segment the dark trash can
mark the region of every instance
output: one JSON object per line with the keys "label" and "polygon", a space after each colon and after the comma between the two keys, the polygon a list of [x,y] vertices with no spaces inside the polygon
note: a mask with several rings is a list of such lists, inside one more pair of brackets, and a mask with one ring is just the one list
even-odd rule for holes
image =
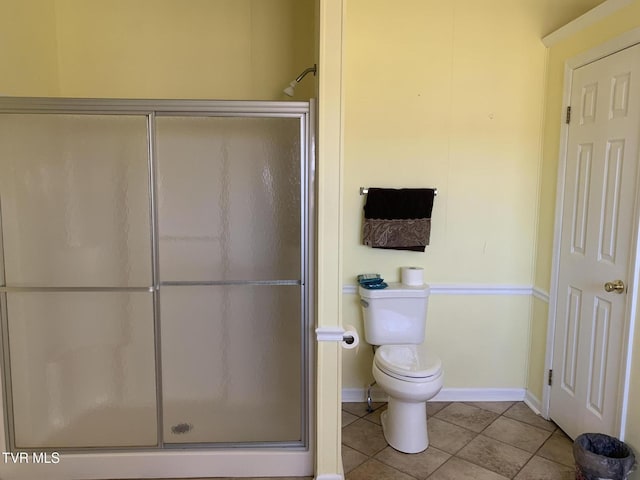
{"label": "dark trash can", "polygon": [[635,457],[632,451],[626,444],[615,438],[607,435],[595,433],[586,433],[577,437],[573,444],[573,452],[576,465],[576,480],[598,480],[602,479],[621,480],[627,479],[635,464]]}

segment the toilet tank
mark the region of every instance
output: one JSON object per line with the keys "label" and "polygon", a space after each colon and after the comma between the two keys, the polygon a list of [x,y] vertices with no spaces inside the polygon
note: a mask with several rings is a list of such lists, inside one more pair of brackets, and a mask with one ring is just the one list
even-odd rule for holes
{"label": "toilet tank", "polygon": [[371,290],[359,287],[360,300],[363,313],[365,338],[368,343],[372,345],[401,344],[419,344],[423,343],[425,336],[426,314],[430,289],[428,285],[416,286],[409,286],[398,283],[390,283],[387,288],[379,290]]}

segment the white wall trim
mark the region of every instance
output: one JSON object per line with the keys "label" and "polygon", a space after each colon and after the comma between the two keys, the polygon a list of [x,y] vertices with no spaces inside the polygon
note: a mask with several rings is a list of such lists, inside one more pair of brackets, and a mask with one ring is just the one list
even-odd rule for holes
{"label": "white wall trim", "polygon": [[345,476],[338,474],[321,474],[317,476],[314,478],[317,480],[343,480]]}
{"label": "white wall trim", "polygon": [[345,284],[342,288],[342,293],[345,294],[353,294],[353,295],[357,294],[358,290],[358,286],[357,285],[349,284]]}
{"label": "white wall trim", "polygon": [[[523,401],[526,397],[526,390],[523,388],[443,388],[438,395],[436,395],[431,401],[446,401],[450,402],[457,401],[477,402],[500,401]],[[343,388],[342,393],[342,402],[362,402],[366,401],[366,388]],[[374,387],[372,390],[372,400],[376,402],[387,402],[387,396],[381,389]]]}
{"label": "white wall trim", "polygon": [[567,60],[566,65],[570,71],[593,62],[622,50],[630,47],[640,42],[640,26],[622,34],[585,52],[577,55]]}
{"label": "white wall trim", "polygon": [[546,47],[550,47],[588,27],[596,23],[617,11],[633,3],[633,0],[608,0],[595,7],[579,17],[542,38],[542,42]]}
{"label": "white wall trim", "polygon": [[452,295],[531,295],[533,287],[525,285],[515,285],[467,284],[453,285],[442,284],[440,285],[430,285],[431,294]]}
{"label": "white wall trim", "polygon": [[342,293],[345,294],[353,294],[353,295],[357,294],[358,290],[358,289],[357,285],[349,284],[345,284],[342,288]]}
{"label": "white wall trim", "polygon": [[534,395],[528,390],[527,390],[525,395],[524,402],[532,411],[538,415],[541,415],[541,401]]}
{"label": "white wall trim", "polygon": [[[366,393],[368,388],[342,388],[342,402],[352,403],[353,402],[366,402],[367,400]],[[371,395],[372,401],[377,402],[388,402],[388,397],[384,391],[375,385],[371,390]]]}
{"label": "white wall trim", "polygon": [[[544,373],[549,371],[553,362],[553,347],[555,340],[555,315],[557,304],[557,296],[552,294],[558,290],[558,282],[562,221],[562,213],[564,202],[563,187],[566,175],[566,159],[568,132],[568,126],[564,120],[564,113],[569,105],[572,85],[573,69],[569,67],[567,60],[564,67],[563,94],[562,106],[558,121],[561,131],[558,158],[558,166],[556,186],[556,202],[554,216],[554,235],[552,255],[552,263],[550,285],[550,298],[548,312]],[[541,415],[549,419],[550,397],[551,387],[545,383],[543,387],[541,407]]]}
{"label": "white wall trim", "polygon": [[443,388],[438,395],[433,398],[433,401],[457,401],[480,402],[507,401],[522,401],[525,397],[525,388]]}
{"label": "white wall trim", "polygon": [[534,286],[532,289],[532,294],[534,297],[547,303],[549,303],[550,300],[549,293],[539,288]]}
{"label": "white wall trim", "polygon": [[[534,287],[529,285],[512,285],[490,284],[429,284],[431,295],[530,295],[534,294]],[[353,284],[344,284],[342,291],[343,294],[357,294],[358,290],[358,286]],[[541,289],[540,292],[544,293]]]}

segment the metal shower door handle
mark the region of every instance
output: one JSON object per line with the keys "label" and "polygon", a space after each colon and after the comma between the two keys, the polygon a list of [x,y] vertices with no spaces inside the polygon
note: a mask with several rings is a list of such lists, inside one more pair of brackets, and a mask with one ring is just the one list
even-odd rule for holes
{"label": "metal shower door handle", "polygon": [[609,293],[614,292],[618,294],[620,294],[624,293],[625,289],[625,285],[623,281],[621,280],[615,280],[613,281],[604,283],[604,287],[605,291]]}

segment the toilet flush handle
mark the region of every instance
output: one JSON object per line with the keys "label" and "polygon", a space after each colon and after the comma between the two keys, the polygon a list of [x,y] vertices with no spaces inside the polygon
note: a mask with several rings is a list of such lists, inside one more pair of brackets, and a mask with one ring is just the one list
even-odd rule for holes
{"label": "toilet flush handle", "polygon": [[369,304],[366,300],[362,299],[360,299],[361,306],[364,308],[368,308]]}

